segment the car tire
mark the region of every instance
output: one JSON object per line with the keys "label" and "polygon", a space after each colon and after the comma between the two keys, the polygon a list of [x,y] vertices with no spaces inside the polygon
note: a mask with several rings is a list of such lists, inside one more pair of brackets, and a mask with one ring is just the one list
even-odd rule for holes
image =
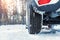
{"label": "car tire", "polygon": [[[33,9],[32,5],[29,5],[28,7],[29,11],[28,9],[27,11],[29,15],[28,17],[27,17],[29,22],[30,19],[30,22],[28,24],[30,23],[30,28],[28,25],[28,32],[31,34],[38,34],[41,30],[41,22],[42,16],[39,14],[33,11]],[[31,14],[29,14],[29,13],[30,13]],[[30,16],[30,17],[29,18],[29,16]]]}

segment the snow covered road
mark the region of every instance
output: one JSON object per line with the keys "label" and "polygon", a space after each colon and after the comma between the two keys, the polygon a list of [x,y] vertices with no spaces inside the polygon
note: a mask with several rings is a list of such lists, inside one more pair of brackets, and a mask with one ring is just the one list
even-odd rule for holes
{"label": "snow covered road", "polygon": [[60,40],[60,32],[58,32],[55,34],[40,34],[40,33],[36,35],[37,34],[33,35],[29,34],[27,29],[26,28],[25,29],[26,25],[3,25],[1,26],[0,27],[0,40]]}

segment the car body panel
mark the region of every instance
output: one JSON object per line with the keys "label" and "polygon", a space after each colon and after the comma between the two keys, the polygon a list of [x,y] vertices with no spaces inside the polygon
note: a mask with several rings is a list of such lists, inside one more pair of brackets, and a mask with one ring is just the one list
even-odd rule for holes
{"label": "car body panel", "polygon": [[36,10],[48,12],[55,11],[60,8],[60,0],[56,3],[54,4],[45,5],[41,6],[38,6],[35,0],[33,0],[31,4],[32,4],[33,8],[36,7],[38,9]]}
{"label": "car body panel", "polygon": [[42,6],[53,4],[57,3],[59,0],[52,0],[48,3],[40,5],[38,4],[38,0],[35,0],[35,1],[38,7],[39,5],[39,7]]}

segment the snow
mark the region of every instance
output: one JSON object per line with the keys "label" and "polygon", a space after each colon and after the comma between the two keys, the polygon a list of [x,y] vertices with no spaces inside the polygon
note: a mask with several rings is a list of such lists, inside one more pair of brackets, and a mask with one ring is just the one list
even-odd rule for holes
{"label": "snow", "polygon": [[56,34],[42,34],[38,33],[40,34],[35,34],[33,35],[28,33],[28,30],[26,29],[26,25],[21,25],[23,24],[19,25],[18,24],[16,25],[1,25],[0,28],[0,40],[59,40],[60,38],[60,32],[56,32]]}

